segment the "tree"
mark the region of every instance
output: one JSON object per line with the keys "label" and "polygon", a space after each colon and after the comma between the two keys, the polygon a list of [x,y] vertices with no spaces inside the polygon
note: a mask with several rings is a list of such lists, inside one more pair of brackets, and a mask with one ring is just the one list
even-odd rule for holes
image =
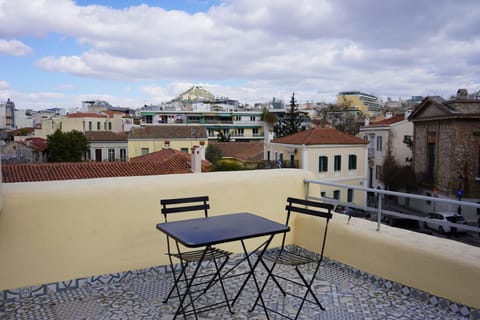
{"label": "tree", "polygon": [[280,122],[275,125],[274,130],[278,138],[279,137],[286,136],[294,134],[301,131],[301,125],[303,120],[300,112],[298,109],[298,105],[295,99],[295,94],[293,93],[291,98],[289,107],[288,111],[286,115]]}
{"label": "tree", "polygon": [[74,130],[65,133],[58,129],[51,135],[47,135],[48,153],[48,162],[77,162],[82,161],[85,154],[89,148],[89,142],[86,136],[82,132]]}
{"label": "tree", "polygon": [[398,191],[402,191],[403,188],[406,192],[414,191],[417,187],[417,183],[415,174],[411,166],[400,166],[394,158],[390,150],[389,150],[384,160],[382,167],[382,171],[381,180],[384,184],[387,190]]}
{"label": "tree", "polygon": [[215,167],[219,161],[222,157],[222,153],[219,147],[215,145],[208,145],[207,149],[206,147],[206,152],[205,156],[207,160],[211,162]]}

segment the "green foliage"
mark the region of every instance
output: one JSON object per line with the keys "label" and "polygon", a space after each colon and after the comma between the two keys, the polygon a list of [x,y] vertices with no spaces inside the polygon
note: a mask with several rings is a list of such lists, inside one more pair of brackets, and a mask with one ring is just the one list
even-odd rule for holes
{"label": "green foliage", "polygon": [[58,129],[51,135],[47,136],[48,150],[48,162],[77,162],[82,161],[84,156],[86,152],[89,148],[89,142],[86,136],[81,132],[74,130],[65,133]]}
{"label": "green foliage", "polygon": [[223,156],[221,151],[219,147],[215,145],[211,145],[209,144],[206,149],[206,153],[205,155],[206,159],[212,163],[215,166],[222,157]]}
{"label": "green foliage", "polygon": [[214,170],[217,171],[234,171],[243,170],[243,168],[240,164],[231,162],[226,162],[220,161],[214,166]]}
{"label": "green foliage", "polygon": [[291,135],[301,131],[301,125],[303,120],[300,112],[298,109],[298,105],[295,99],[295,94],[293,93],[291,98],[288,112],[285,117],[285,118],[275,125],[274,130],[277,137],[279,137]]}
{"label": "green foliage", "polygon": [[273,113],[269,112],[269,110],[265,107],[264,106],[262,113],[262,121],[263,121],[271,125],[275,124],[277,121],[277,116]]}

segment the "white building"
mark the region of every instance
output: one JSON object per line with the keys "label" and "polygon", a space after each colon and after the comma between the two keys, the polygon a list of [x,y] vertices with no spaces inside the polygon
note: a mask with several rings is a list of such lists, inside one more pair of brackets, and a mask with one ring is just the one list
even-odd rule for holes
{"label": "white building", "polygon": [[365,126],[360,127],[358,136],[363,138],[369,142],[368,151],[368,187],[384,189],[384,185],[381,181],[382,169],[385,158],[390,151],[397,164],[401,166],[410,165],[412,157],[412,151],[406,142],[412,142],[413,132],[413,124],[407,120],[410,112],[407,112],[403,115],[394,116],[388,113],[385,119],[372,123],[365,122]]}

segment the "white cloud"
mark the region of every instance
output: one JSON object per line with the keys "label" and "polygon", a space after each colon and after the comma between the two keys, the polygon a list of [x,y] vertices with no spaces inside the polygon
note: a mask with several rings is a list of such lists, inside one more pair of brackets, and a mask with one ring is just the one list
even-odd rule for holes
{"label": "white cloud", "polygon": [[[298,92],[297,98],[308,100],[333,96],[339,91],[356,89],[391,96],[424,94],[434,90],[453,92],[461,85],[470,84],[474,87],[479,84],[480,64],[479,6],[476,0],[455,1],[443,0],[434,1],[332,0],[228,0],[204,13],[191,14],[143,5],[119,10],[99,5],[82,7],[69,0],[18,0],[0,2],[0,37],[20,39],[24,37],[44,37],[53,33],[76,40],[85,50],[74,54],[64,54],[60,47],[57,55],[39,57],[34,65],[47,71],[66,73],[85,78],[124,81],[130,85],[138,81],[151,82],[151,86],[142,85],[146,100],[170,99],[189,87],[181,87],[177,84],[203,83],[217,90],[216,94],[243,100],[266,99],[276,96],[289,97],[292,91]],[[23,46],[24,55],[32,49],[18,40],[4,41],[0,43],[0,53],[10,50],[1,47]],[[172,84],[163,86],[154,85],[156,81]],[[241,81],[241,86],[228,84]]]}
{"label": "white cloud", "polygon": [[0,39],[0,54],[15,56],[24,56],[32,52],[32,49],[28,46],[23,43],[23,42],[16,40],[8,40]]}

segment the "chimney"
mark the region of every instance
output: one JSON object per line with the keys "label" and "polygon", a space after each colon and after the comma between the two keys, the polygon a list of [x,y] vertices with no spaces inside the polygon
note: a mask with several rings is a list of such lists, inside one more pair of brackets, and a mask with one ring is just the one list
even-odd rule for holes
{"label": "chimney", "polygon": [[191,162],[191,169],[193,173],[200,173],[202,172],[201,167],[201,159],[202,161],[200,149],[198,146],[194,146],[192,147]]}

